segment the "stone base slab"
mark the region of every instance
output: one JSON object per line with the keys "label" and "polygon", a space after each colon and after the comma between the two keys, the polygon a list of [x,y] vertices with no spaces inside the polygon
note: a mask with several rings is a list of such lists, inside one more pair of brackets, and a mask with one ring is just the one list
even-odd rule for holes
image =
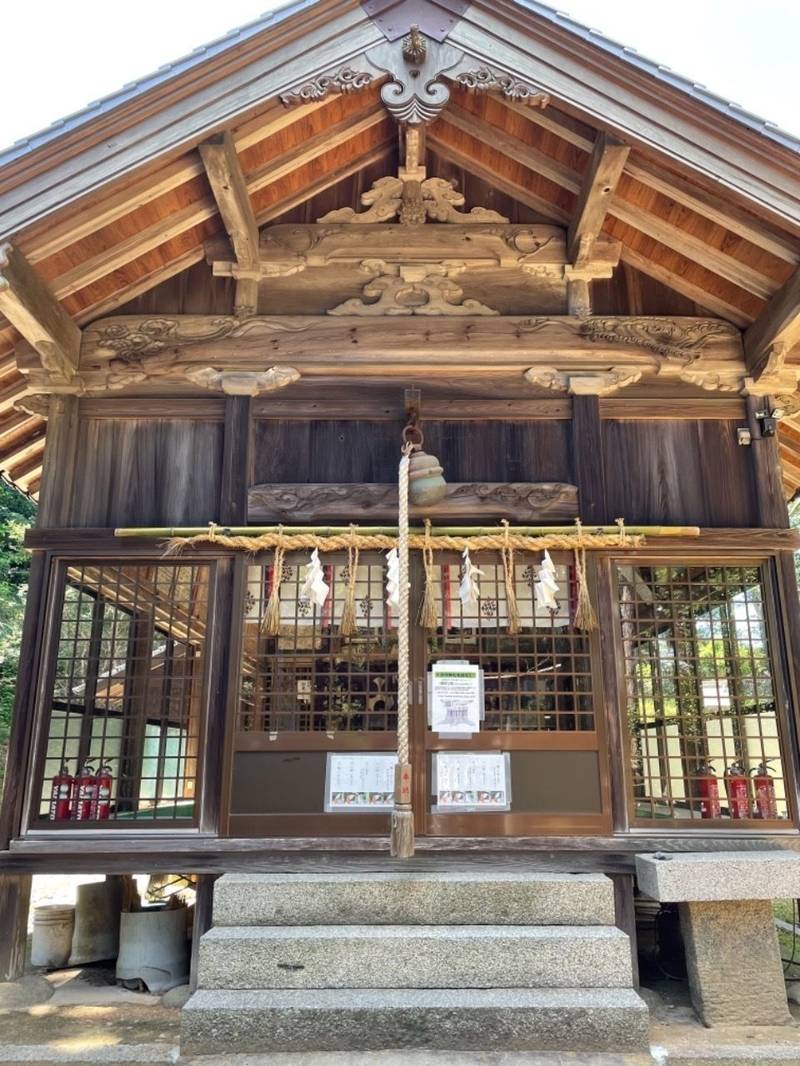
{"label": "stone base slab", "polygon": [[645,1003],[631,989],[371,990],[334,990],[250,991],[201,990],[195,993],[182,1012],[182,1055],[283,1051],[374,1051],[405,1048],[442,1049],[451,1051],[494,1050],[642,1051],[647,1049],[648,1013]]}
{"label": "stone base slab", "polygon": [[686,902],[680,904],[681,926],[685,945],[687,969],[693,1005],[704,1025],[781,1025],[790,1023],[783,971],[771,903],[763,900]]}

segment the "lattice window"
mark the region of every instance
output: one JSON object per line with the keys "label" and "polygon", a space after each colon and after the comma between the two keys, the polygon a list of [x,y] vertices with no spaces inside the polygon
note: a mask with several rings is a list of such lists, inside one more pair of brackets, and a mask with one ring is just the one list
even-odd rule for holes
{"label": "lattice window", "polygon": [[[140,563],[86,562],[66,565],[46,718],[38,815],[52,824],[112,823],[116,826],[193,819],[200,733],[209,575],[209,566]],[[61,805],[52,802],[54,777],[71,778],[61,782]]]}
{"label": "lattice window", "polygon": [[428,660],[465,659],[480,665],[484,671],[486,717],[482,728],[487,731],[593,731],[595,727],[592,675],[588,636],[574,627],[575,589],[574,567],[561,563],[556,568],[556,580],[559,586],[558,607],[554,612],[536,603],[534,588],[536,573],[530,562],[515,564],[515,593],[521,621],[521,631],[514,635],[508,633],[508,614],[503,568],[496,556],[475,559],[484,575],[480,580],[480,598],[475,608],[466,609],[458,596],[462,570],[457,563],[440,565],[436,585],[437,615],[442,625],[428,637]]}
{"label": "lattice window", "polygon": [[346,636],[339,631],[349,574],[346,563],[327,562],[324,567],[325,579],[332,591],[321,610],[302,596],[304,558],[286,559],[280,589],[280,632],[274,636],[266,635],[264,625],[273,576],[270,561],[248,567],[237,729],[242,732],[279,733],[343,733],[396,730],[397,662],[396,621],[385,604],[385,572],[383,559],[376,555],[365,563],[363,554],[356,576],[355,595],[357,630]]}
{"label": "lattice window", "polygon": [[617,570],[618,601],[622,628],[628,722],[630,737],[635,815],[643,819],[784,819],[789,817],[780,742],[780,729],[761,574],[756,566],[620,566]]}

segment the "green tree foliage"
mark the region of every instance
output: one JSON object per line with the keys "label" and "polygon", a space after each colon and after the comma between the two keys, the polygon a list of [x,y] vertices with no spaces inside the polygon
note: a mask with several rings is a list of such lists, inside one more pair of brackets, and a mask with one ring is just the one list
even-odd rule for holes
{"label": "green tree foliage", "polygon": [[16,681],[20,639],[27,587],[29,564],[29,555],[22,547],[25,529],[32,524],[36,509],[29,499],[0,480],[0,775],[4,774],[7,741],[11,719]]}

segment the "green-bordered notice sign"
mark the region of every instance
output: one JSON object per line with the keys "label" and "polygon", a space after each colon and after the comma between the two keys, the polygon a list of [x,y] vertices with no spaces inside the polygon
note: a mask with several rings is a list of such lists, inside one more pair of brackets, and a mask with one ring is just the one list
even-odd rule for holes
{"label": "green-bordered notice sign", "polygon": [[472,663],[459,661],[441,661],[433,664],[431,669],[429,694],[430,722],[433,731],[448,736],[468,736],[480,732],[480,722],[483,717],[483,685],[482,672],[478,666]]}

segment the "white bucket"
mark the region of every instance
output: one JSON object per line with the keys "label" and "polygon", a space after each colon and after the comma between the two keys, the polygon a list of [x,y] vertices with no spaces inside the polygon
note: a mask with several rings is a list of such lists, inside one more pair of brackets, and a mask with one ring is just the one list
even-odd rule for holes
{"label": "white bucket", "polygon": [[151,993],[161,993],[189,981],[189,956],[187,940],[187,908],[151,908],[136,912],[121,913],[119,952],[115,976],[119,982],[142,981]]}
{"label": "white bucket", "polygon": [[70,958],[75,917],[75,906],[57,905],[47,905],[34,908],[31,960],[32,966],[53,969],[64,967]]}

